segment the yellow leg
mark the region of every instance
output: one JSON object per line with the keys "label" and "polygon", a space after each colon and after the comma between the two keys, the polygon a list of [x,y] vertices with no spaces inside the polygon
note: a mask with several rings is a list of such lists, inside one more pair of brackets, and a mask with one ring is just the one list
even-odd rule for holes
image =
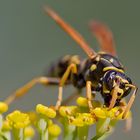
{"label": "yellow leg", "polygon": [[[125,99],[122,99],[122,100],[119,105],[119,107],[120,109],[115,113],[116,117],[121,114],[121,113],[125,111],[127,105]],[[132,117],[131,116],[125,120],[125,128],[124,129],[126,132],[131,130],[132,124]]]}
{"label": "yellow leg", "polygon": [[123,112],[124,112],[125,109],[127,104],[126,103],[125,99],[122,99],[120,103],[119,104],[119,109],[115,114],[116,118],[118,116]]}
{"label": "yellow leg", "polygon": [[92,98],[91,87],[91,83],[92,82],[88,81],[86,83],[86,94],[88,102],[89,109],[92,110],[93,109],[92,102]]}
{"label": "yellow leg", "polygon": [[62,101],[63,91],[63,87],[68,78],[72,71],[73,74],[77,74],[77,68],[76,64],[70,64],[67,69],[63,76],[62,77],[60,81],[59,86],[58,98],[56,104],[55,108],[57,111],[60,106]]}
{"label": "yellow leg", "polygon": [[27,94],[27,93],[32,87],[38,83],[45,85],[52,84],[59,84],[59,81],[61,81],[57,78],[42,77],[37,77],[39,78],[36,78],[32,80],[26,84],[22,87],[18,89],[12,94],[8,97],[6,98],[5,102],[8,104],[10,104],[15,100],[21,97],[26,94]]}
{"label": "yellow leg", "polygon": [[109,110],[111,110],[114,106],[116,102],[118,96],[117,95],[118,90],[119,86],[120,85],[114,85],[116,86],[112,89],[111,93],[112,97],[109,107]]}
{"label": "yellow leg", "polygon": [[128,86],[134,88],[134,92],[132,94],[132,96],[131,96],[129,101],[124,111],[122,118],[124,119],[129,111],[130,111],[131,107],[132,106],[135,99],[137,90],[138,88],[132,85],[130,85]]}

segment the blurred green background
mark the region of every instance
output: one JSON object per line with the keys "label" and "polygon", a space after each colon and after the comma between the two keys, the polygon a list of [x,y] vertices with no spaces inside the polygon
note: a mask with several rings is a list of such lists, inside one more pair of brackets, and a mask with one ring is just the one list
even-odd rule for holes
{"label": "blurred green background", "polygon": [[[79,48],[75,42],[71,39],[56,25],[52,19],[45,15],[42,9],[42,5],[48,4],[54,9],[68,22],[81,33],[96,51],[98,50],[98,45],[96,41],[92,36],[88,28],[88,22],[93,19],[103,21],[112,29],[116,43],[118,55],[127,69],[127,73],[138,86],[140,82],[140,76],[139,72],[140,64],[139,62],[140,56],[140,1],[136,0],[131,1],[127,0],[78,0],[40,0],[5,0],[0,2],[0,94],[1,100],[5,99],[8,95],[34,77],[42,75],[46,68],[53,61],[66,54],[77,54],[85,58],[86,56],[83,51]],[[45,87],[38,85],[30,91],[28,95],[11,105],[10,110],[16,109],[29,110],[34,109],[37,103],[42,103],[48,105],[55,104],[57,92],[57,87]],[[138,90],[137,99],[132,109],[133,113],[133,127],[130,133],[125,133],[123,131],[124,123],[119,123],[116,131],[108,140],[116,140],[120,139],[129,140],[138,140],[140,137],[140,111],[139,92]],[[65,93],[68,94],[75,88],[69,87],[65,89]]]}

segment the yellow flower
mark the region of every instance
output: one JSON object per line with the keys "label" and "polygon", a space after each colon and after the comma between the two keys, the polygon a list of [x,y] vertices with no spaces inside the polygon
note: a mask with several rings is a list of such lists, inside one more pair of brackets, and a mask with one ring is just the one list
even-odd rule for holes
{"label": "yellow flower", "polygon": [[9,131],[11,128],[9,122],[6,120],[3,122],[2,131]]}
{"label": "yellow flower", "polygon": [[11,113],[7,116],[7,121],[9,122],[10,126],[17,129],[24,128],[29,125],[30,122],[28,114],[23,113],[17,110]]}
{"label": "yellow flower", "polygon": [[[96,116],[97,118],[106,119],[104,118],[109,118],[118,120],[122,120],[123,112],[122,112],[117,115],[115,114],[119,111],[120,107],[115,107],[110,110],[106,107],[103,107],[101,108],[98,107],[92,110],[92,111]],[[125,119],[129,118],[130,116],[131,118],[131,112],[128,112],[128,113]]]}
{"label": "yellow flower", "polygon": [[69,123],[73,125],[81,127],[82,126],[87,125],[91,125],[95,123],[96,121],[94,117],[92,117],[94,116],[89,113],[77,113],[77,116],[75,117],[71,116],[70,118],[69,116]]}
{"label": "yellow flower", "polygon": [[60,115],[64,117],[71,116],[71,115],[75,115],[78,110],[77,106],[61,106],[59,110]]}
{"label": "yellow flower", "polygon": [[0,114],[1,114],[7,111],[8,109],[8,105],[6,103],[2,102],[0,102]]}
{"label": "yellow flower", "polygon": [[26,127],[24,131],[24,136],[26,137],[30,137],[30,138],[34,136],[34,132],[35,133],[33,128],[29,126],[30,127]]}
{"label": "yellow flower", "polygon": [[61,132],[61,128],[57,125],[55,124],[51,124],[53,125],[48,126],[48,133],[53,136],[56,137],[58,137],[59,136]]}
{"label": "yellow flower", "polygon": [[[88,102],[87,98],[81,97],[79,97],[76,101],[77,104],[82,107],[88,107]],[[92,104],[94,108],[97,107],[101,107],[101,103],[98,101],[94,100],[92,103]]]}
{"label": "yellow flower", "polygon": [[30,111],[31,112],[27,112],[27,113],[29,116],[31,124],[36,125],[36,124],[38,120],[38,114],[36,112]]}
{"label": "yellow flower", "polygon": [[88,103],[87,98],[81,97],[79,97],[76,101],[77,104],[82,107],[88,107]]}
{"label": "yellow flower", "polygon": [[92,110],[92,111],[96,116],[96,117],[104,119],[105,118],[107,118],[106,112],[101,108],[98,107]]}
{"label": "yellow flower", "polygon": [[56,114],[56,111],[51,108],[48,108],[48,107],[41,104],[38,104],[36,107],[36,112],[40,114],[44,115],[49,118],[55,118]]}
{"label": "yellow flower", "polygon": [[[113,114],[114,112],[114,117],[113,115],[114,119],[121,120],[122,120],[123,114],[125,112],[121,112],[119,115],[116,115],[116,112],[121,108],[117,107],[116,107],[111,110],[112,112]],[[131,117],[132,115],[131,111],[129,111],[124,119],[127,119]]]}
{"label": "yellow flower", "polygon": [[75,118],[72,116],[70,117],[69,118],[69,124],[74,125],[80,127],[84,126],[83,120],[80,118]]}

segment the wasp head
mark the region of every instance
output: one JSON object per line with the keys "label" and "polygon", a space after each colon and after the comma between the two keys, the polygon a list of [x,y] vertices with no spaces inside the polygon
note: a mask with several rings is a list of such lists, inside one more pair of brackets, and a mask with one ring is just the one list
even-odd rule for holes
{"label": "wasp head", "polygon": [[118,106],[122,98],[126,96],[131,92],[132,84],[131,79],[124,74],[124,73],[113,70],[109,70],[111,71],[106,72],[103,78],[103,85],[102,94],[104,98],[105,102],[105,104],[111,108],[115,107],[113,106]]}

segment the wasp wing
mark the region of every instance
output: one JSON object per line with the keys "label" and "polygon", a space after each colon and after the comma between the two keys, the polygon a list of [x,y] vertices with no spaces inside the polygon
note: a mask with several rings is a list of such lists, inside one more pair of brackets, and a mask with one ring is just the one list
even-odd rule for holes
{"label": "wasp wing", "polygon": [[68,24],[54,11],[50,8],[46,6],[45,5],[44,9],[47,14],[62,28],[65,32],[75,40],[86,53],[90,58],[96,57],[95,56],[96,54],[93,49],[90,48],[88,44],[81,35]]}
{"label": "wasp wing", "polygon": [[101,47],[101,51],[103,51],[113,55],[116,56],[116,52],[114,42],[112,33],[109,28],[105,25],[101,23],[96,21],[92,21],[90,24],[90,29],[97,39]]}

